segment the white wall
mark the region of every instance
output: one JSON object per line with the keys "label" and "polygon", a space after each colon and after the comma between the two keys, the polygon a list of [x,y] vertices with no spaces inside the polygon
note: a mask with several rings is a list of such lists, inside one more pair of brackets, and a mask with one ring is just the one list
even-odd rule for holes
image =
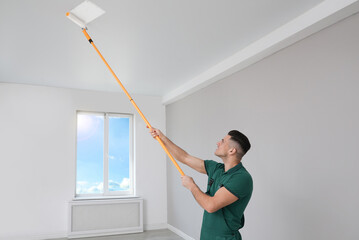
{"label": "white wall", "polygon": [[[0,239],[40,239],[66,236],[68,223],[68,202],[74,197],[75,185],[75,162],[76,110],[119,112],[135,114],[136,165],[137,194],[144,198],[144,224],[146,228],[154,228],[165,225],[167,221],[166,205],[166,174],[165,156],[161,147],[149,134],[142,119],[136,112],[127,98],[123,93],[109,93],[13,84],[0,83],[0,179],[1,189],[0,220]],[[159,97],[133,95],[134,99],[152,125],[165,128],[165,110]]]}
{"label": "white wall", "polygon": [[[223,80],[166,107],[167,135],[191,154],[206,159],[216,159],[213,154],[216,142],[232,129],[243,131],[250,139],[253,147],[243,159],[243,163],[252,175],[254,180],[254,190],[252,199],[245,213],[246,225],[241,231],[243,239],[258,240],[301,240],[305,239],[326,240],[359,240],[358,218],[359,214],[359,173],[359,93],[359,15],[357,14],[299,42]],[[168,184],[168,223],[192,237],[198,240],[203,212],[189,192],[181,186],[179,175],[175,168],[169,162],[167,166]],[[193,177],[204,191],[207,178],[183,167],[185,173]]]}

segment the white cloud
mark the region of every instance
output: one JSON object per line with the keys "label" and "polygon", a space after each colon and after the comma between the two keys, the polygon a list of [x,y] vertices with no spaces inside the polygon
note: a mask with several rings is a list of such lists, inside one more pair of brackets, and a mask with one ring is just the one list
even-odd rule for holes
{"label": "white cloud", "polygon": [[122,182],[120,184],[120,188],[123,189],[128,189],[130,185],[130,179],[128,178],[123,178]]}
{"label": "white cloud", "polygon": [[86,193],[99,193],[103,192],[103,184],[102,182],[100,183],[96,186],[93,186],[88,189]]}
{"label": "white cloud", "polygon": [[77,181],[76,188],[76,193],[78,194],[82,194],[87,193],[87,188],[88,182],[86,181]]}
{"label": "white cloud", "polygon": [[[89,182],[85,181],[78,181],[77,184],[76,194],[92,194],[103,193],[103,184],[102,182],[89,185]],[[128,178],[123,178],[121,182],[110,180],[109,181],[108,185],[109,191],[118,191],[129,190],[130,184],[130,179]]]}
{"label": "white cloud", "polygon": [[116,182],[112,180],[109,180],[109,190],[112,191],[118,191],[120,187],[120,183]]}

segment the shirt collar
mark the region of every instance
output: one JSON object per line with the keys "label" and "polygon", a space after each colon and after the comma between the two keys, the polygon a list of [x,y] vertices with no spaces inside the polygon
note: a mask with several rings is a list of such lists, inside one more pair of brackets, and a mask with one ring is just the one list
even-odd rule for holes
{"label": "shirt collar", "polygon": [[223,173],[225,174],[230,174],[238,170],[243,167],[243,165],[241,161],[240,163],[230,169],[226,172]]}

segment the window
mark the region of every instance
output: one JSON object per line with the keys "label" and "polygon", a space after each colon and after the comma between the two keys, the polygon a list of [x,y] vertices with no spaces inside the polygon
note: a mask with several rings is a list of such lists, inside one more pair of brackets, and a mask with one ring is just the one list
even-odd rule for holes
{"label": "window", "polygon": [[131,195],[134,193],[133,178],[133,119],[132,115],[124,114],[77,112],[77,149],[76,172],[76,197],[95,196],[122,195]]}

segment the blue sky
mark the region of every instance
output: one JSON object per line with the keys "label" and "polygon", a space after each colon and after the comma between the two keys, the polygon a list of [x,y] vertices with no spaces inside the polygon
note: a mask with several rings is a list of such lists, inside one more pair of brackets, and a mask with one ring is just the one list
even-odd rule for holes
{"label": "blue sky", "polygon": [[[77,185],[76,194],[96,193],[102,193],[103,189],[103,166],[104,144],[104,128],[105,120],[104,116],[98,115],[78,114],[77,147]],[[111,117],[109,119],[109,148],[108,152],[109,160],[109,190],[114,191],[127,190],[129,183],[129,118]]]}

